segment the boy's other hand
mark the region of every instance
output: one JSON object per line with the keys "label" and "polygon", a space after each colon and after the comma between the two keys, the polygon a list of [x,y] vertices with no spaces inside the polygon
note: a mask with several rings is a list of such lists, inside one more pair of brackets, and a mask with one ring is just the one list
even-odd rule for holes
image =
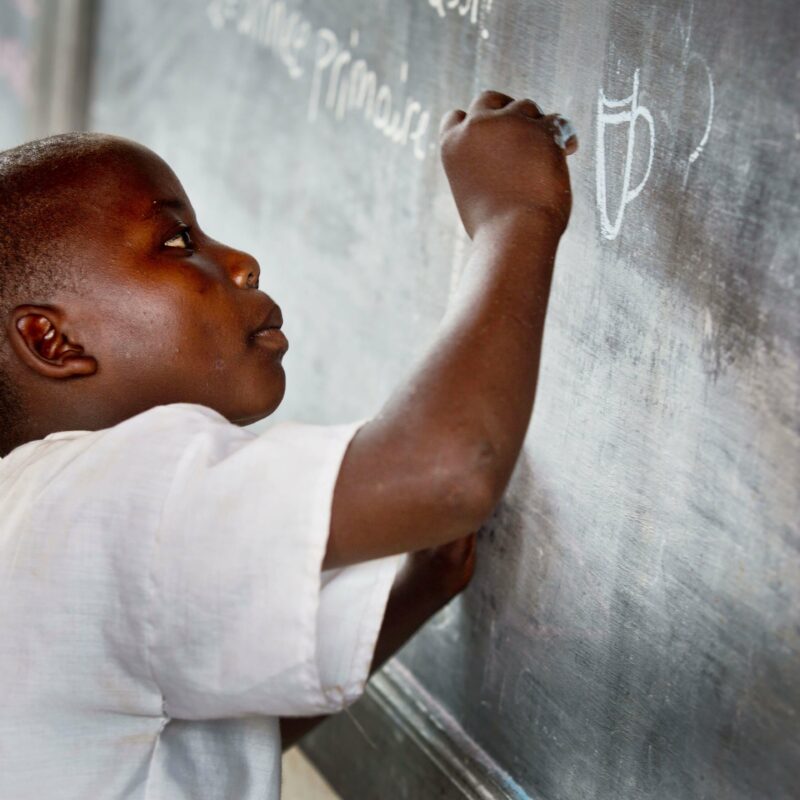
{"label": "boy's other hand", "polygon": [[448,600],[456,596],[469,584],[475,569],[476,533],[471,534],[446,544],[409,553],[406,569],[411,573],[421,590],[429,592],[443,600]]}
{"label": "boy's other hand", "polygon": [[[565,128],[563,118],[556,114],[545,116],[536,103],[528,99],[518,100],[496,91],[485,91],[475,98],[467,111],[454,110],[444,116],[441,126],[442,161],[463,223],[471,239],[481,227],[511,215],[541,223],[542,216],[550,219],[559,234],[566,228],[571,208],[570,182],[565,156],[577,150],[577,137]],[[558,142],[569,136],[562,147]]]}

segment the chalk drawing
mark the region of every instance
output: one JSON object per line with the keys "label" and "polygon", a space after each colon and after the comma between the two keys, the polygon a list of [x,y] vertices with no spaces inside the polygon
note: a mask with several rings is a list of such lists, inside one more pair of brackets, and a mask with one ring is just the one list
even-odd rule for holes
{"label": "chalk drawing", "polygon": [[694,63],[699,64],[704,72],[708,95],[708,109],[706,122],[699,141],[688,157],[684,174],[684,187],[686,186],[691,168],[703,152],[709,140],[713,124],[715,107],[715,89],[712,73],[704,57],[693,52],[688,55],[687,68]]}
{"label": "chalk drawing", "polygon": [[[613,241],[619,234],[624,220],[626,207],[639,196],[650,176],[655,148],[655,128],[652,113],[644,106],[639,104],[639,69],[634,72],[632,93],[624,99],[609,99],[601,88],[598,93],[596,141],[596,194],[602,234],[606,238]],[[605,133],[607,126],[626,125],[628,130],[627,145],[623,164],[622,187],[616,213],[613,220],[609,217],[608,207]],[[648,125],[649,135],[647,165],[644,176],[634,188],[630,188],[632,167],[636,148],[636,134],[637,122],[641,119]]]}
{"label": "chalk drawing", "polygon": [[691,48],[692,37],[694,4],[690,3],[685,21],[680,13],[676,20],[676,25],[681,42],[681,64],[687,75],[693,64],[699,64],[704,74],[705,82],[707,86],[708,108],[706,121],[698,143],[688,157],[684,173],[684,188],[688,180],[690,169],[703,152],[709,140],[713,124],[715,108],[715,89],[713,75],[705,58]]}
{"label": "chalk drawing", "polygon": [[690,155],[688,161],[689,165],[695,162],[703,151],[708,141],[713,124],[715,103],[714,84],[713,77],[710,69],[704,58],[696,54],[693,54],[693,59],[701,64],[705,72],[708,85],[709,99],[709,107],[707,121],[701,139],[699,143]]}
{"label": "chalk drawing", "polygon": [[488,39],[490,34],[486,22],[492,8],[493,0],[421,0],[436,11],[440,19],[451,18],[462,18],[478,28],[483,39]]}
{"label": "chalk drawing", "polygon": [[207,6],[207,15],[212,27],[218,30],[231,27],[240,35],[252,40],[279,59],[291,80],[297,81],[306,76],[310,69],[311,76],[307,114],[310,122],[315,123],[323,111],[340,121],[349,115],[366,123],[382,134],[394,145],[408,148],[418,160],[423,160],[430,151],[430,111],[406,91],[409,75],[409,64],[404,60],[399,66],[399,81],[395,83],[380,80],[376,71],[364,59],[353,57],[361,39],[358,29],[349,30],[349,50],[342,45],[336,33],[328,28],[314,29],[308,19],[299,11],[291,11],[283,0],[210,0]]}
{"label": "chalk drawing", "polygon": [[[598,93],[596,132],[596,178],[597,204],[602,235],[609,240],[617,239],[622,227],[627,207],[642,191],[650,176],[655,150],[655,124],[650,110],[639,103],[639,69],[634,72],[632,94],[623,99],[609,99],[601,88]],[[666,97],[660,104],[668,107],[659,109],[661,153],[669,150],[664,141],[673,143],[673,164],[683,171],[683,186],[686,187],[691,169],[705,151],[711,137],[715,112],[715,86],[712,72],[705,58],[692,48],[693,20],[693,3],[687,10],[678,14],[673,31],[677,30],[679,45],[674,64],[682,73],[683,91],[675,91],[674,83],[669,85],[671,95],[679,99],[680,107],[669,111],[670,102]],[[615,214],[609,214],[608,170],[618,166],[610,163],[606,151],[606,127],[627,124],[628,139],[623,163],[619,167],[622,173],[622,188]],[[649,131],[649,149],[644,177],[634,188],[630,187],[632,167],[636,153],[637,134],[641,127],[636,124],[641,119],[647,124]],[[687,124],[681,129],[681,119],[685,117],[685,111],[698,109],[702,115],[703,106],[690,101],[698,76],[698,69],[702,77],[701,84],[707,102],[705,120],[694,122],[688,132],[692,142],[690,150],[686,156]]]}

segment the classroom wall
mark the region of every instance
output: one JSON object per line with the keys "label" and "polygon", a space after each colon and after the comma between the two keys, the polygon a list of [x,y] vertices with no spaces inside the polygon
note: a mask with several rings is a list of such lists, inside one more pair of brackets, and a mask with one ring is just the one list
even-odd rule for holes
{"label": "classroom wall", "polygon": [[30,134],[29,117],[33,104],[34,67],[35,63],[34,30],[39,8],[35,0],[3,0],[0,4],[0,149],[5,149],[22,143]]}
{"label": "classroom wall", "polygon": [[364,701],[322,728],[305,746],[343,797],[529,797],[550,800],[790,799],[800,795],[800,559],[798,425],[798,196],[800,34],[794,0],[670,2],[509,0],[241,1],[99,3],[93,54],[88,126],[137,138],[157,150],[176,168],[209,232],[258,254],[264,269],[263,286],[282,303],[292,349],[285,360],[290,388],[279,417],[331,422],[370,417],[430,344],[469,253],[439,164],[435,131],[440,114],[489,86],[534,99],[573,118],[582,146],[571,162],[575,209],[558,256],[536,409],[520,461],[504,501],[481,532],[477,572],[471,587],[432,622],[376,681]]}

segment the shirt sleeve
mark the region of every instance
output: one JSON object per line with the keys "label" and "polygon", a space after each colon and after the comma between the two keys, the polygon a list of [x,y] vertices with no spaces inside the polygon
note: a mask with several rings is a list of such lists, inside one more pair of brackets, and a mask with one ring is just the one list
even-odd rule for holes
{"label": "shirt sleeve", "polygon": [[152,673],[163,694],[165,714],[179,719],[205,719],[246,715],[301,716],[335,712],[357,699],[364,690],[387,601],[402,555],[324,571],[321,567],[328,540],[333,489],[347,445],[362,423],[334,426],[281,423],[259,435],[237,428],[220,417],[198,417],[168,493],[153,551],[150,594],[151,638],[149,653]]}

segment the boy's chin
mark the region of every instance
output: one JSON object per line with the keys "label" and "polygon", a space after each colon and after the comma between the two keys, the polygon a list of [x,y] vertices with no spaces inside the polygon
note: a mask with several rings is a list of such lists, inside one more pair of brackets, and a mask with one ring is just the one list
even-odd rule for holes
{"label": "boy's chin", "polygon": [[230,422],[238,426],[242,427],[254,424],[266,418],[276,410],[279,404],[266,410],[257,412],[251,414],[239,415],[233,417],[225,415]]}
{"label": "boy's chin", "polygon": [[264,419],[276,411],[283,399],[285,391],[285,387],[281,387],[280,392],[254,407],[244,412],[237,414],[235,417],[227,416],[230,421],[240,426],[251,425]]}

